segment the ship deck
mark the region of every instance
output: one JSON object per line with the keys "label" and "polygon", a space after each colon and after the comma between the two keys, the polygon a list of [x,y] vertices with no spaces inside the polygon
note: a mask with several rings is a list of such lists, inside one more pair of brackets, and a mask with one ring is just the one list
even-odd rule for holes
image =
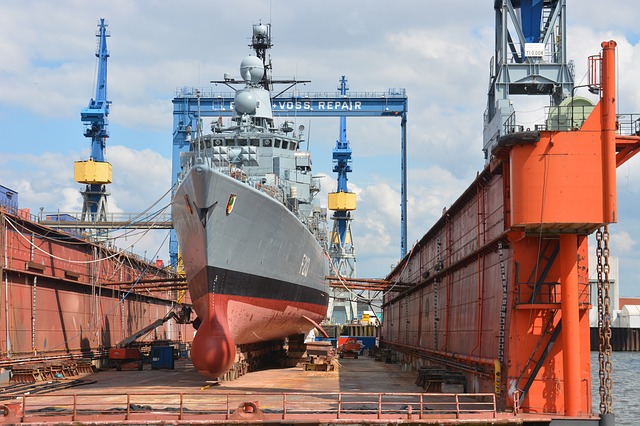
{"label": "ship deck", "polygon": [[[83,376],[83,386],[58,390],[44,394],[33,393],[16,397],[14,406],[20,406],[17,416],[10,414],[4,417],[5,423],[108,424],[224,424],[232,423],[253,424],[323,424],[329,423],[352,424],[440,424],[526,424],[530,422],[547,425],[553,420],[551,416],[505,413],[495,413],[494,397],[482,397],[459,394],[422,393],[422,388],[416,385],[417,372],[404,370],[400,365],[377,362],[371,357],[343,358],[339,370],[330,372],[306,371],[301,367],[263,370],[249,373],[233,381],[213,383],[197,373],[189,361],[177,360],[173,370],[152,370],[146,365],[143,371],[125,371],[105,370]],[[6,389],[2,394],[3,398],[8,397]],[[12,401],[4,399],[5,406]]]}

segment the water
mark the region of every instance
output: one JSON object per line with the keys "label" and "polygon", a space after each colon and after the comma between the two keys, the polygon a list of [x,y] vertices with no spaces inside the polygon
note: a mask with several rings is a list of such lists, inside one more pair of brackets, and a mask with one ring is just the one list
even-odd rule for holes
{"label": "water", "polygon": [[[615,415],[616,425],[640,425],[640,352],[613,352],[611,357],[612,367],[612,373],[611,373],[613,384],[611,392],[613,400],[613,408],[612,410]],[[591,352],[592,399],[592,404],[594,413],[599,413],[599,406],[600,402],[598,368],[599,370],[598,357],[598,352]]]}

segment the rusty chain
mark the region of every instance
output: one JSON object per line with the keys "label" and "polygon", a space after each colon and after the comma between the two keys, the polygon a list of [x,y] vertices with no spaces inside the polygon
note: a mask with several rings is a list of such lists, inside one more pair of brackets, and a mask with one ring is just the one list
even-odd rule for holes
{"label": "rusty chain", "polygon": [[609,274],[610,270],[609,259],[610,252],[609,245],[609,236],[608,227],[606,224],[602,229],[598,229],[596,233],[596,239],[597,243],[596,250],[597,261],[598,321],[599,351],[598,350],[599,372],[600,413],[604,414],[608,414],[612,413],[612,400],[611,389],[612,385],[611,372],[612,367],[611,360],[611,319],[610,286]]}

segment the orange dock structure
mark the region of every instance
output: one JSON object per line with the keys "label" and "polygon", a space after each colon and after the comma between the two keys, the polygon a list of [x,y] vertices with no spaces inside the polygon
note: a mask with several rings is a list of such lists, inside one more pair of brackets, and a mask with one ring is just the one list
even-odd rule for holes
{"label": "orange dock structure", "polygon": [[616,169],[640,150],[640,138],[636,130],[625,135],[616,114],[615,41],[602,42],[602,54],[589,58],[591,89],[600,91],[600,100],[583,124],[565,131],[544,129],[520,131],[515,127],[499,139],[488,164],[471,185],[399,263],[386,279],[411,286],[403,292],[385,295],[382,344],[398,352],[399,359],[421,369],[435,365],[466,374],[467,392],[496,392],[499,407],[531,413],[553,413],[571,417],[592,416],[591,402],[588,255],[588,235],[618,220],[616,197]]}

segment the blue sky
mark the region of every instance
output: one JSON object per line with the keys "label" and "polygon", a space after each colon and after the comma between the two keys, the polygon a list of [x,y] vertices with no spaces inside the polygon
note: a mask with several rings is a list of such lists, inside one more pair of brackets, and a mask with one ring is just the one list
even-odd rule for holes
{"label": "blue sky", "polygon": [[[79,114],[95,93],[96,23],[103,16],[110,23],[108,96],[112,103],[106,158],[112,163],[114,178],[109,201],[111,211],[136,212],[144,210],[166,192],[170,185],[173,95],[182,86],[209,87],[208,81],[221,78],[226,71],[236,76],[240,61],[247,53],[252,23],[272,21],[274,46],[271,52],[275,77],[294,77],[313,81],[301,91],[335,91],[340,75],[347,75],[351,91],[384,91],[394,87],[406,88],[409,98],[408,133],[409,247],[422,236],[484,166],[482,151],[482,119],[486,104],[490,58],[494,51],[494,14],[491,1],[457,0],[445,2],[326,1],[316,2],[246,0],[237,5],[222,1],[189,0],[182,2],[117,0],[106,2],[24,0],[0,2],[0,184],[18,190],[21,206],[36,211],[81,211],[80,185],[73,182],[73,162],[89,157],[89,141],[84,136]],[[347,132],[353,151],[353,170],[348,185],[359,197],[353,228],[359,277],[384,277],[400,257],[400,128],[399,119],[348,119]],[[640,113],[640,46],[637,26],[640,16],[635,0],[617,0],[615,10],[605,2],[593,0],[567,0],[568,56],[575,61],[577,85],[585,75],[587,56],[598,53],[601,40],[615,39],[619,46],[619,111]],[[640,296],[640,250],[639,161],[637,157],[618,170],[620,220],[612,228],[612,253],[620,258],[621,294]],[[325,190],[334,189],[331,155],[339,129],[338,118],[313,119],[310,136],[315,173],[327,175]],[[151,257],[165,237],[159,230],[136,244],[134,249]],[[542,106],[522,105],[535,118],[544,115]],[[166,245],[157,252],[161,258],[169,258]],[[131,245],[132,237],[116,242],[121,246]]]}

